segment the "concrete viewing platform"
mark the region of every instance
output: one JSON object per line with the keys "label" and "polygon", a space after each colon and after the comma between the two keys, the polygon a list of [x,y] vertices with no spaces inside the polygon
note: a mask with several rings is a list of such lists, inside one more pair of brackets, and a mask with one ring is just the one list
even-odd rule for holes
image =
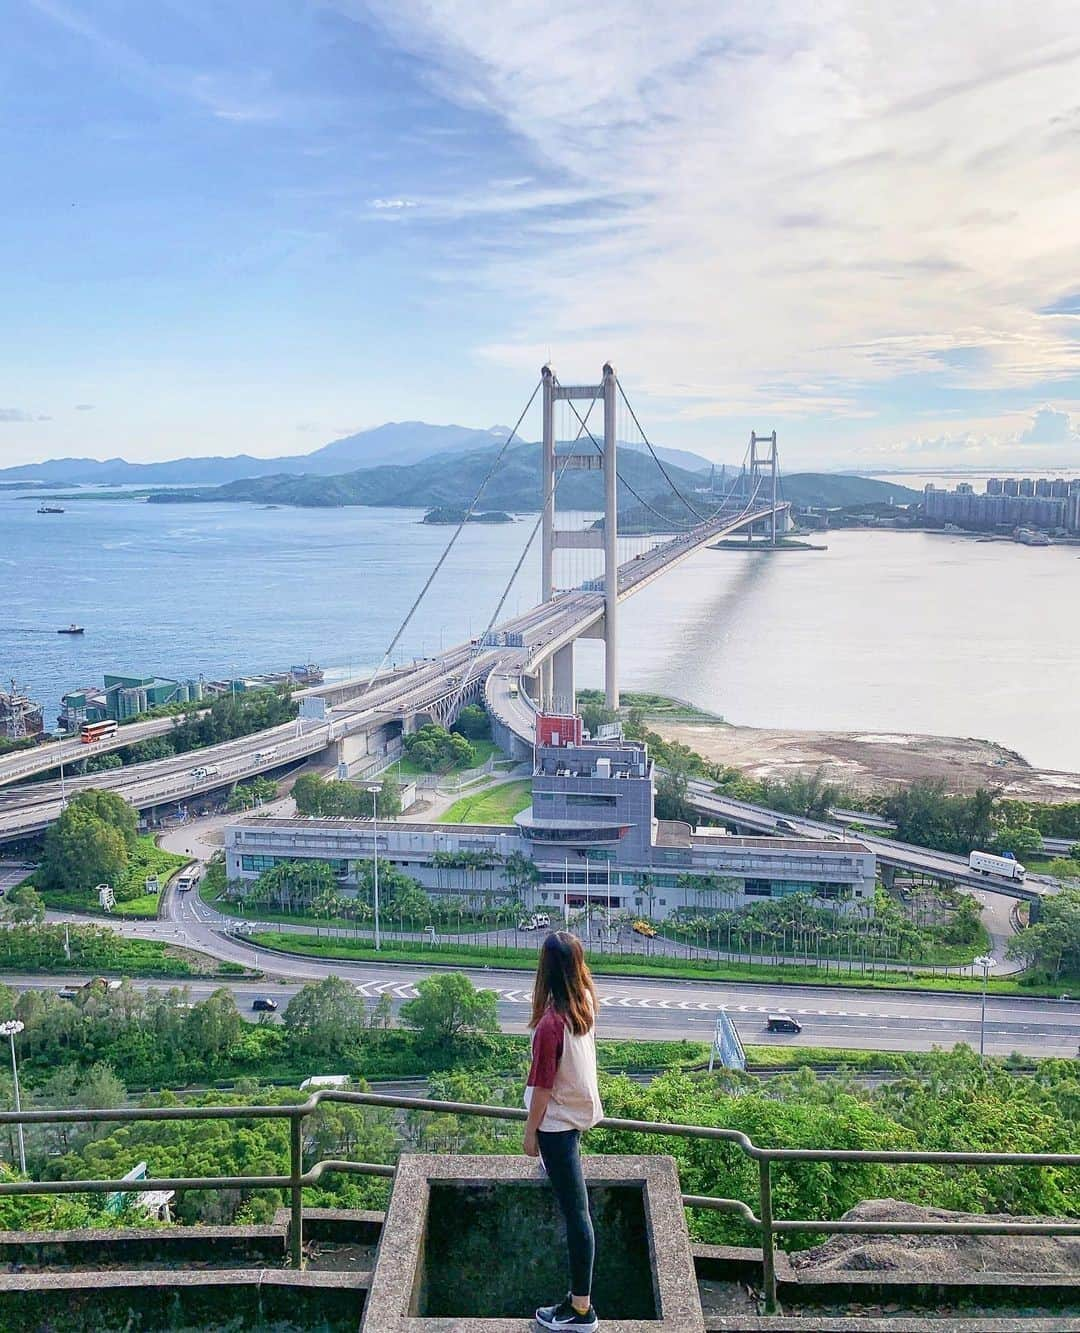
{"label": "concrete viewing platform", "polygon": [[[389,1212],[305,1207],[305,1269],[289,1267],[289,1212],[282,1208],[269,1225],[165,1227],[45,1232],[0,1232],[0,1328],[36,1333],[129,1333],[133,1330],[187,1329],[207,1333],[358,1333],[400,1329],[405,1333],[535,1333],[530,1308],[565,1289],[561,1245],[549,1190],[532,1158],[404,1157]],[[762,1250],[754,1246],[688,1243],[682,1209],[669,1207],[673,1170],[667,1157],[586,1157],[586,1168],[601,1241],[596,1293],[604,1333],[663,1333],[667,1330],[863,1333],[1080,1333],[1080,1302],[1074,1277],[1080,1265],[1080,1241],[1073,1237],[839,1236],[813,1249],[775,1256],[781,1314],[761,1314]],[[880,1199],[860,1204],[847,1215],[867,1221],[963,1219],[963,1215]],[[526,1312],[506,1317],[419,1313],[419,1306],[511,1298]],[[609,1289],[626,1280],[624,1293]]]}

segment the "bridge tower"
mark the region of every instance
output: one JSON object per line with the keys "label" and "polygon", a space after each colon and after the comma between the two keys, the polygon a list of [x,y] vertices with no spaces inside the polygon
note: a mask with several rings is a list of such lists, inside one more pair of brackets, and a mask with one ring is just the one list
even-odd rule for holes
{"label": "bridge tower", "polygon": [[[777,437],[775,429],[770,435],[758,434],[752,430],[750,445],[750,456],[749,495],[755,495],[762,480],[769,479],[771,483],[770,545],[775,547],[777,535],[778,470]],[[748,541],[752,539],[752,528],[748,528],[747,535]],[[764,450],[759,453],[759,446],[766,446]]]}
{"label": "bridge tower", "polygon": [[[542,600],[550,601],[554,594],[554,556],[557,548],[603,549],[605,610],[602,635],[605,645],[605,706],[615,709],[619,706],[617,655],[618,596],[618,554],[616,404],[617,378],[612,365],[605,363],[599,385],[562,385],[548,364],[542,368],[543,401],[542,408],[542,537],[541,556]],[[604,471],[604,532],[556,528],[557,480],[566,469]],[[591,403],[599,399],[603,407],[603,450],[598,452],[591,438],[586,445],[574,445],[569,453],[556,456],[555,403],[560,400]],[[573,643],[557,651],[541,670],[540,689],[542,706],[574,711]]]}

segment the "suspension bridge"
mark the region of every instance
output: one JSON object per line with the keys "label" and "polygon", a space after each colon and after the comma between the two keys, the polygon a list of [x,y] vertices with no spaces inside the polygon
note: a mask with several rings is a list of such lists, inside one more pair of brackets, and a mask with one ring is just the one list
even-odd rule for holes
{"label": "suspension bridge", "polygon": [[[598,637],[605,643],[605,699],[611,708],[619,703],[618,642],[620,603],[713,542],[738,533],[762,533],[772,544],[788,525],[789,505],[783,500],[775,434],[752,435],[742,467],[720,486],[681,487],[646,435],[611,365],[605,365],[596,384],[562,384],[551,366],[545,366],[513,430],[493,455],[489,468],[373,672],[367,678],[302,690],[299,721],[200,751],[72,779],[8,787],[0,796],[0,842],[39,832],[56,818],[71,791],[82,785],[112,788],[142,810],[179,802],[329,751],[341,773],[363,773],[396,744],[402,733],[433,719],[449,726],[466,705],[483,699],[492,715],[496,738],[511,754],[531,752],[537,710],[574,710],[574,645],[580,637]],[[417,618],[457,542],[515,445],[525,445],[518,432],[539,397],[541,416],[539,513],[480,636],[432,658],[388,670],[398,646]],[[77,740],[0,759],[0,786],[87,756]],[[513,585],[539,535],[542,600],[523,615],[503,615]],[[599,473],[603,484],[602,512],[560,506],[560,490],[583,492],[570,481],[580,473]],[[628,447],[653,463],[655,491],[646,495],[639,465],[636,484],[618,469]],[[649,535],[620,539],[620,501]],[[142,736],[127,726],[96,750],[130,744]],[[595,432],[589,424],[598,406],[600,419]]]}

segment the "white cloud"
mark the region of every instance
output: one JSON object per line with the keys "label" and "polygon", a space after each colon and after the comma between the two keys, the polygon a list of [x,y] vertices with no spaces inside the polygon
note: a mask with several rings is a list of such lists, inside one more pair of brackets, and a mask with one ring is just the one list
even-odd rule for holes
{"label": "white cloud", "polygon": [[1072,426],[1069,413],[1056,410],[1049,406],[1044,406],[1037,411],[1031,425],[1019,438],[1019,443],[1030,444],[1068,444],[1075,445],[1079,442],[1077,432]]}
{"label": "white cloud", "polygon": [[1073,422],[1080,421],[1080,403],[1069,403],[1070,410],[1045,405],[1027,413],[1016,413],[968,421],[962,429],[940,412],[937,420],[929,420],[917,434],[873,431],[860,443],[860,461],[891,466],[983,466],[996,468],[1058,467],[1075,476],[1078,453],[1069,451],[1080,450],[1080,436]]}
{"label": "white cloud", "polygon": [[34,417],[30,414],[20,409],[0,407],[0,423],[24,423],[33,421]]}
{"label": "white cloud", "polygon": [[[555,17],[533,1],[369,0],[395,40],[425,59],[443,95],[494,114],[542,168],[548,191],[605,211],[607,226],[543,220],[544,247],[532,245],[522,218],[522,245],[489,261],[488,279],[518,301],[516,327],[482,352],[502,365],[537,367],[551,345],[567,371],[617,358],[631,388],[680,401],[689,381],[721,416],[735,403],[777,404],[808,379],[821,389],[803,408],[844,414],[847,396],[832,388],[929,371],[967,388],[1021,386],[1080,372],[1074,322],[1042,311],[1075,285],[1075,238],[1080,229],[1075,113],[1080,44],[1072,0],[987,5],[978,0],[914,0],[903,6],[868,6],[849,0],[794,7],[771,0],[671,0],[659,10],[648,0],[565,0]],[[481,203],[527,212],[540,186]]]}

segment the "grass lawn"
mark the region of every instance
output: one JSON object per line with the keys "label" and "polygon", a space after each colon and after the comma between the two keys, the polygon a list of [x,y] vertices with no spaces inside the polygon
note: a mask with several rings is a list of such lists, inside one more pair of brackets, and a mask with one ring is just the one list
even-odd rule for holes
{"label": "grass lawn", "polygon": [[[721,963],[592,953],[588,962],[596,975],[652,977],[709,981],[741,981],[765,984],[801,984],[871,990],[937,991],[982,993],[982,979],[927,977],[899,972],[886,976],[866,977],[813,967]],[[377,952],[368,944],[336,938],[302,937],[282,932],[257,932],[248,937],[259,946],[300,955],[331,959],[469,967],[490,966],[534,970],[536,949],[495,948],[458,942],[421,948],[394,944]],[[988,994],[1057,996],[1069,989],[1068,981],[1026,984],[1011,978],[989,978]]]}
{"label": "grass lawn", "polygon": [[438,822],[457,824],[469,823],[502,825],[511,823],[515,815],[529,806],[531,799],[531,780],[524,779],[498,785],[462,798],[449,807],[440,818]]}
{"label": "grass lawn", "polygon": [[1030,873],[1037,873],[1050,875],[1062,880],[1080,880],[1080,860],[1066,857],[1057,857],[1053,858],[1025,858],[1024,863]]}
{"label": "grass lawn", "polygon": [[136,889],[142,890],[147,876],[154,873],[158,876],[162,890],[181,867],[189,863],[190,857],[166,851],[158,846],[152,836],[140,836],[130,854],[127,868],[120,884],[113,886],[118,901],[112,913],[103,913],[93,893],[64,889],[42,891],[48,909],[77,911],[105,916],[120,915],[131,918],[156,918],[158,913],[159,895],[142,892],[124,901],[120,901],[121,894]]}
{"label": "grass lawn", "polygon": [[[649,692],[623,691],[620,696],[621,710],[624,714],[631,709],[639,709],[651,720],[689,720],[722,724],[722,716],[699,708],[691,704],[671,697]],[[604,705],[604,693],[597,689],[579,689],[575,695],[579,706],[586,703]]]}
{"label": "grass lawn", "polygon": [[95,922],[93,927],[72,927],[68,936],[71,953],[70,960],[64,952],[64,932],[61,926],[46,927],[29,942],[11,932],[0,932],[0,975],[5,971],[29,972],[45,974],[101,974],[131,977],[194,978],[257,975],[237,964],[220,961],[202,953],[154,940],[128,939],[99,928]]}

